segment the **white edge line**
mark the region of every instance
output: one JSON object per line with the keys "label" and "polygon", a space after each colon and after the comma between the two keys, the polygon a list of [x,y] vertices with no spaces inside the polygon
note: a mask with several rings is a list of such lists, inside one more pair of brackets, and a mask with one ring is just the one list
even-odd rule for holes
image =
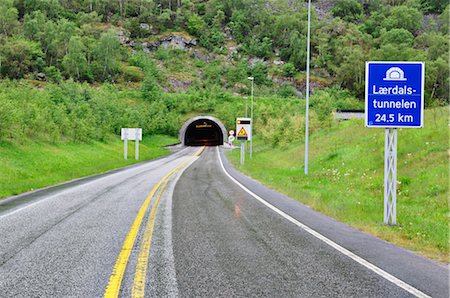
{"label": "white edge line", "polygon": [[314,230],[285,213],[276,207],[272,205],[251,191],[239,182],[228,173],[225,168],[223,164],[222,160],[220,156],[219,148],[217,146],[217,150],[221,166],[225,174],[235,183],[261,203],[291,222],[325,243],[332,247],[341,253],[345,255],[372,271],[401,288],[417,297],[426,298],[424,297],[431,298],[431,297],[403,281],[392,275],[366,260],[362,258],[336,243],[318,232]]}
{"label": "white edge line", "polygon": [[[16,209],[12,209],[10,212],[0,215],[0,220],[14,214],[47,201],[52,199],[58,196],[63,195],[67,192],[79,187],[89,185],[98,181],[109,178],[114,175],[121,174],[125,174],[128,172],[147,165],[152,162],[158,162],[165,158],[169,157],[171,155],[168,155],[158,160],[151,160],[147,163],[118,172],[108,174],[105,176],[96,178],[92,180],[85,183],[79,184],[81,185],[70,186],[62,191],[47,197],[38,200],[34,202],[29,204],[25,204],[25,205]],[[174,153],[175,154],[179,153],[189,148],[189,146],[183,149]],[[82,177],[81,179],[86,177]],[[98,173],[101,174],[103,173]]]}

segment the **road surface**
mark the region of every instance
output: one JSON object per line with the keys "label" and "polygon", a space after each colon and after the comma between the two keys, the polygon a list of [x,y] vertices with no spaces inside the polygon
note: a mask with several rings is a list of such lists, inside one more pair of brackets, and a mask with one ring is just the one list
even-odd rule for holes
{"label": "road surface", "polygon": [[53,190],[44,191],[0,206],[0,297],[238,297],[448,297],[448,268],[362,233],[313,211],[299,203],[266,188],[234,170],[219,154],[218,147],[188,148],[170,156]]}

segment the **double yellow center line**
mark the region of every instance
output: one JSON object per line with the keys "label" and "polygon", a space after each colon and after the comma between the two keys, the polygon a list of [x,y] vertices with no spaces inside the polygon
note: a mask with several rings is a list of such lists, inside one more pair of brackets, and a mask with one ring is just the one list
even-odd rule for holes
{"label": "double yellow center line", "polygon": [[138,233],[144,217],[152,199],[159,190],[159,192],[150,211],[148,222],[144,234],[143,240],[141,244],[138,260],[136,268],[132,293],[132,297],[144,297],[145,290],[146,274],[151,243],[155,220],[159,201],[165,188],[172,177],[187,165],[195,158],[200,155],[204,148],[203,146],[196,152],[192,158],[182,163],[162,178],[154,187],[142,205],[127,235],[114,267],[103,297],[118,297],[126,267]]}

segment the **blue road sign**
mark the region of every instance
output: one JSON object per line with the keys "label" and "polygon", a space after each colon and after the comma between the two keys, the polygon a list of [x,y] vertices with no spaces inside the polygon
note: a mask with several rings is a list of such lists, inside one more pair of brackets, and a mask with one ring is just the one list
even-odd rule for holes
{"label": "blue road sign", "polygon": [[367,127],[396,128],[406,127],[407,128],[418,128],[423,127],[424,93],[424,62],[366,62],[366,72],[365,123]]}

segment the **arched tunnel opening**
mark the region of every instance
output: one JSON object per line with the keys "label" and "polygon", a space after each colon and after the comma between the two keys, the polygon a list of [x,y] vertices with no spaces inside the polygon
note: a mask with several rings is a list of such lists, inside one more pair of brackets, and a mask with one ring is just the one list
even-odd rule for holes
{"label": "arched tunnel opening", "polygon": [[224,134],[226,134],[226,131],[223,125],[219,120],[213,117],[208,116],[204,117],[198,117],[188,120],[180,131],[180,139],[184,145],[189,146],[212,146],[223,145],[224,139]]}

